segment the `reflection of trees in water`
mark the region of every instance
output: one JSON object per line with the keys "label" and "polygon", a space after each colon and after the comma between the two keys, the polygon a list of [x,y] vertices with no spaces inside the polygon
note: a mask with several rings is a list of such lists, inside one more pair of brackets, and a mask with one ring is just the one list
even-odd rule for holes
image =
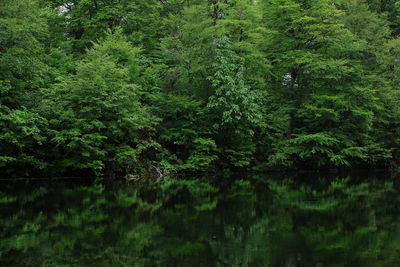
{"label": "reflection of trees in water", "polygon": [[[41,187],[32,190],[8,189],[0,192],[1,231],[0,254],[0,265],[9,266],[101,266],[334,266],[394,266],[400,259],[399,194],[392,184],[375,181],[351,186],[346,180],[336,180],[328,186],[300,186],[290,182],[271,182],[258,186],[256,194],[253,185],[242,181],[235,184],[218,196],[214,187],[198,186],[193,183],[180,181],[164,186],[164,191],[128,189],[105,190],[102,185],[68,188],[63,186]],[[152,202],[147,196],[152,195]],[[152,194],[156,194],[157,202]]]}
{"label": "reflection of trees in water", "polygon": [[247,231],[242,227],[234,225],[227,225],[224,229],[224,240],[212,240],[210,243],[213,251],[217,256],[218,261],[216,262],[216,266],[265,266],[265,264],[269,262],[270,257],[268,247],[265,246],[265,242],[268,238],[268,232],[267,227],[268,221],[264,219],[249,227]]}

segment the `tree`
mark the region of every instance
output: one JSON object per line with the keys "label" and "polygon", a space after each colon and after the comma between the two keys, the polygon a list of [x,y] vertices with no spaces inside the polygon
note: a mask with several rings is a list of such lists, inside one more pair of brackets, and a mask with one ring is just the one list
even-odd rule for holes
{"label": "tree", "polygon": [[400,32],[400,21],[399,17],[400,11],[400,1],[396,0],[367,0],[368,6],[369,4],[370,9],[376,12],[385,14],[386,17],[387,15],[387,21],[389,22],[393,32],[393,36],[397,36]]}
{"label": "tree", "polygon": [[268,71],[268,66],[264,60],[260,47],[265,33],[258,24],[261,20],[261,15],[254,1],[209,1],[200,3],[194,3],[184,8],[181,15],[169,19],[170,34],[162,40],[161,46],[165,59],[166,69],[164,73],[163,87],[171,93],[189,95],[202,103],[203,113],[207,114],[207,119],[199,121],[197,125],[203,125],[203,133],[210,132],[205,138],[211,137],[219,150],[219,163],[238,166],[248,165],[254,148],[251,140],[260,115],[258,109],[257,96],[261,95],[265,82],[264,76]]}
{"label": "tree", "polygon": [[266,1],[265,16],[266,26],[273,30],[270,41],[265,45],[269,47],[268,57],[273,67],[273,73],[271,77],[270,102],[268,111],[271,115],[269,128],[278,134],[273,136],[273,152],[269,159],[270,165],[282,164],[287,165],[308,163],[313,166],[334,165],[347,165],[365,160],[371,160],[375,154],[382,159],[390,157],[389,151],[372,136],[372,128],[376,119],[375,114],[381,110],[383,105],[375,89],[371,86],[373,82],[360,62],[365,54],[366,44],[358,39],[341,23],[344,13],[327,1]]}
{"label": "tree", "polygon": [[251,155],[254,150],[252,139],[255,129],[260,119],[259,107],[257,101],[257,95],[245,85],[243,59],[234,55],[236,54],[231,50],[231,43],[227,37],[223,36],[216,41],[214,52],[215,61],[212,66],[213,75],[207,78],[211,81],[214,92],[210,97],[208,101],[207,106],[211,120],[216,131],[217,144],[221,147],[221,152],[233,166],[244,166],[249,164],[251,160]]}
{"label": "tree", "polygon": [[28,175],[34,170],[42,169],[47,165],[36,152],[42,149],[46,138],[44,132],[46,128],[47,122],[35,109],[37,104],[42,100],[39,88],[48,86],[50,82],[50,69],[46,62],[46,53],[45,44],[48,40],[49,33],[47,23],[46,10],[40,9],[36,1],[26,0],[20,0],[12,1],[6,0],[0,2],[0,148],[0,171],[11,175]]}
{"label": "tree", "polygon": [[134,46],[142,46],[146,53],[154,52],[158,44],[158,39],[161,35],[162,22],[159,18],[163,6],[161,2],[157,0],[137,0],[133,1],[127,0],[118,1],[114,0],[109,1],[87,0],[70,0],[72,1],[59,0],[55,1],[41,0],[43,4],[59,9],[62,17],[64,18],[63,26],[65,27],[66,41],[70,42],[72,52],[79,54],[84,53],[85,49],[90,47],[92,43],[97,41],[103,37],[107,29],[114,29],[120,27],[122,28],[126,37]]}
{"label": "tree", "polygon": [[153,128],[157,121],[140,102],[140,87],[131,80],[135,77],[135,61],[139,56],[139,49],[131,46],[122,35],[119,30],[115,34],[109,33],[102,42],[94,44],[83,60],[77,63],[76,73],[62,78],[48,93],[50,110],[49,114],[54,113],[57,117],[50,118],[51,136],[52,140],[58,149],[55,153],[58,157],[57,166],[63,169],[70,168],[81,170],[89,170],[96,174],[106,173],[111,176],[117,173],[121,175],[132,172],[139,172],[144,164],[143,152],[156,145],[151,139]]}
{"label": "tree", "polygon": [[39,9],[35,1],[27,0],[9,1],[7,0],[0,3],[0,42],[0,104],[5,105],[10,108],[15,108],[21,105],[31,105],[38,88],[45,86],[47,67],[43,61],[43,57],[45,53],[44,44],[48,35],[48,29],[43,10]]}

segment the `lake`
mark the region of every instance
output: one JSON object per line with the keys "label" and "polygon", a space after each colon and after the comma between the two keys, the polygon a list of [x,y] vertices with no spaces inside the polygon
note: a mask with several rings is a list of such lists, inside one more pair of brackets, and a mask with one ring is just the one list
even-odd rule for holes
{"label": "lake", "polygon": [[118,185],[85,183],[74,181],[1,183],[0,198],[1,221],[0,226],[0,266],[256,266],[398,266],[400,259],[400,189],[395,179],[376,176],[353,177],[344,175],[334,177],[314,176],[311,180],[299,182],[298,178],[276,177],[260,177],[245,180],[235,179],[217,185],[195,180],[168,180],[158,184],[135,183]]}

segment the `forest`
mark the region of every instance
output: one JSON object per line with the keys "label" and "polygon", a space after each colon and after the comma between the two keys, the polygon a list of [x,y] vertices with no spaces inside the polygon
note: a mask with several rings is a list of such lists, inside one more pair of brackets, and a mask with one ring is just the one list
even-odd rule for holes
{"label": "forest", "polygon": [[27,267],[65,266],[206,267],[313,267],[346,266],[398,267],[400,257],[400,0],[0,0],[0,266]]}
{"label": "forest", "polygon": [[400,165],[400,0],[57,0],[0,0],[0,172],[3,177],[101,177],[109,180],[116,179],[161,181],[169,177],[228,177],[238,173],[243,177],[251,173],[285,170],[368,169],[396,170]]}

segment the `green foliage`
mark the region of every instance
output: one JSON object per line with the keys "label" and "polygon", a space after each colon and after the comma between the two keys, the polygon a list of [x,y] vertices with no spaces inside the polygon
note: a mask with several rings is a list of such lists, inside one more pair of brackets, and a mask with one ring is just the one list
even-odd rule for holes
{"label": "green foliage", "polygon": [[7,0],[0,3],[0,68],[0,105],[6,105],[11,108],[17,108],[21,105],[32,106],[35,99],[35,90],[46,85],[46,74],[47,68],[43,61],[44,46],[43,42],[47,40],[49,32],[47,22],[42,10],[38,8],[36,1],[27,0],[9,1]]}
{"label": "green foliage", "polygon": [[386,77],[394,84],[398,84],[399,83],[400,67],[400,38],[399,38],[388,40],[385,44],[379,56],[379,60],[382,65],[385,69],[385,73],[389,76]]}
{"label": "green foliage", "polygon": [[[270,41],[270,57],[273,62],[273,79],[271,84],[270,111],[277,114],[285,114],[286,120],[278,122],[284,125],[270,126],[281,133],[271,141],[277,145],[272,149],[276,152],[269,156],[271,165],[279,164],[288,165],[311,162],[317,165],[348,165],[352,162],[369,160],[375,152],[370,148],[378,146],[378,150],[389,152],[380,159],[385,160],[391,156],[388,147],[380,146],[379,141],[374,140],[373,126],[380,119],[376,114],[382,111],[386,100],[370,85],[374,80],[360,63],[360,57],[367,53],[364,40],[359,41],[340,21],[358,19],[356,14],[350,14],[344,19],[344,13],[324,1],[316,1],[309,5],[303,5],[296,1],[266,4],[266,16],[274,33]],[[357,29],[351,29],[358,34]]]}
{"label": "green foliage", "polygon": [[230,48],[230,41],[226,37],[222,37],[216,41],[215,54],[215,63],[212,65],[213,69],[213,76],[208,77],[215,90],[214,94],[210,96],[207,106],[211,111],[212,114],[222,114],[221,118],[218,118],[218,125],[232,124],[234,125],[241,120],[244,125],[249,124],[249,125],[256,124],[259,118],[258,116],[258,106],[256,102],[256,95],[246,87],[243,76],[243,64],[241,58],[235,58],[235,54]]}
{"label": "green foliage", "polygon": [[88,0],[4,0],[0,4],[0,170],[10,176],[71,175],[119,177],[137,177],[161,180],[170,175],[203,177],[218,174],[226,177],[236,173],[294,168],[382,167],[387,169],[398,165],[400,137],[399,80],[399,2],[382,0],[315,0],[311,1],[289,0],[216,0],[202,1],[114,0],[110,1]]}
{"label": "green foliage", "polygon": [[201,106],[201,102],[194,100],[193,98],[182,95],[165,94],[160,103],[161,108],[160,115],[164,119],[159,125],[157,131],[159,134],[159,140],[163,147],[168,149],[163,152],[161,164],[172,173],[184,171],[191,172],[200,172],[211,168],[214,161],[218,158],[216,154],[217,148],[214,140],[210,138],[211,134],[211,130],[206,126],[207,119],[206,114]]}
{"label": "green foliage", "polygon": [[60,10],[60,14],[57,22],[64,27],[64,34],[68,37],[67,45],[74,53],[83,53],[92,43],[104,37],[107,29],[114,29],[118,27],[122,27],[125,34],[135,46],[144,46],[151,51],[156,48],[157,40],[160,35],[159,29],[162,25],[159,19],[160,13],[162,6],[160,2],[155,0],[147,1],[138,0],[134,1],[122,0],[124,1],[97,1],[79,0],[65,1],[61,0],[57,1],[40,0],[43,4]]}
{"label": "green foliage", "polygon": [[50,132],[52,140],[64,153],[58,165],[63,168],[89,169],[96,173],[106,167],[111,173],[116,172],[126,173],[138,168],[140,163],[140,155],[142,151],[158,146],[150,139],[152,127],[157,121],[140,102],[139,86],[130,82],[138,76],[136,57],[139,50],[130,46],[119,33],[114,34],[110,33],[103,43],[95,44],[83,60],[77,63],[76,74],[60,77],[60,82],[49,91],[49,105],[55,117],[50,120],[51,128]]}
{"label": "green foliage", "polygon": [[400,10],[399,5],[400,5],[398,0],[368,0],[367,2],[371,10],[384,14],[389,22],[392,29],[393,33],[394,36],[398,35],[400,32],[399,24],[400,26],[399,15]]}
{"label": "green foliage", "polygon": [[[26,168],[26,173],[29,173],[30,169],[44,169],[47,164],[34,156],[36,149],[41,149],[46,140],[46,136],[44,134],[44,130],[47,126],[47,120],[41,117],[40,115],[30,112],[25,108],[17,110],[10,110],[4,107],[0,112],[0,143],[2,148],[0,153],[0,167],[11,165],[17,166],[19,168]],[[7,175],[13,174],[12,172]]]}
{"label": "green foliage", "polygon": [[346,27],[351,31],[361,38],[365,40],[369,43],[373,43],[375,45],[371,47],[373,49],[380,48],[376,45],[380,45],[383,41],[389,37],[390,31],[388,24],[384,17],[380,16],[376,13],[372,12],[368,10],[368,6],[364,3],[359,1],[350,2],[344,3],[347,7],[346,6],[347,13],[344,19]]}

